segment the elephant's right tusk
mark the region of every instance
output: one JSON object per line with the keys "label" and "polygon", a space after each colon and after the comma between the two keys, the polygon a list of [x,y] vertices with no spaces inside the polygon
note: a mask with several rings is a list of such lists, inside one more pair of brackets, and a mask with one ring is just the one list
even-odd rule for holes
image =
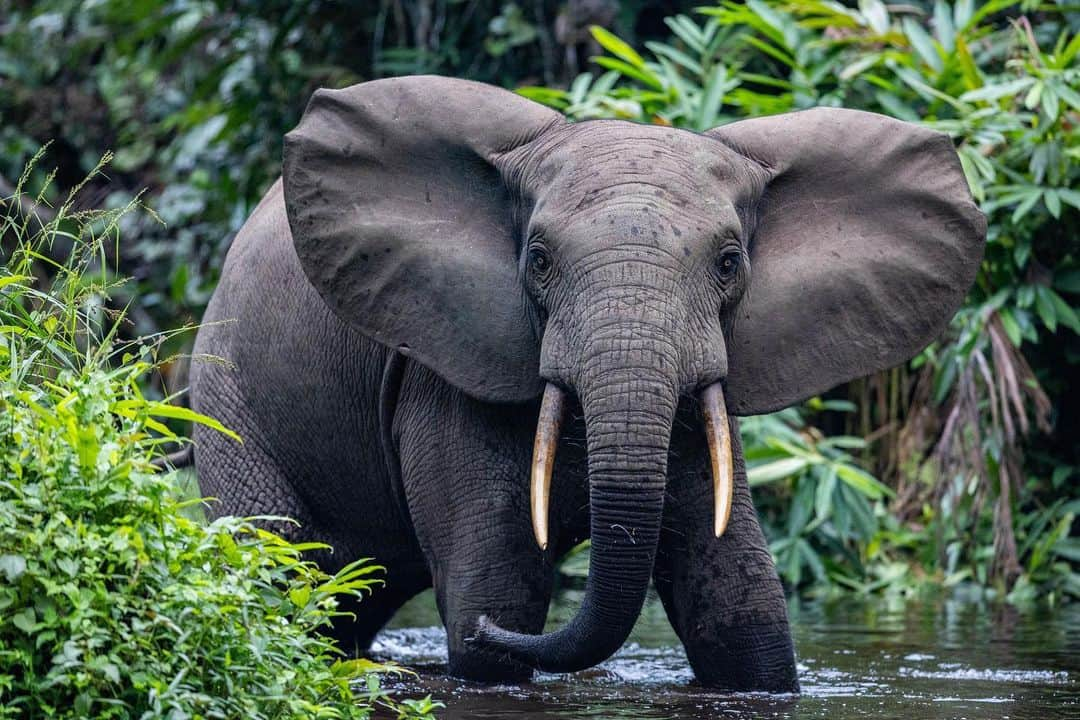
{"label": "elephant's right tusk", "polygon": [[550,485],[557,444],[559,439],[565,410],[565,393],[554,384],[548,383],[544,390],[534,442],[534,450],[531,471],[531,510],[534,535],[540,548],[546,550],[548,545],[548,524]]}
{"label": "elephant's right tusk", "polygon": [[730,516],[733,498],[734,472],[730,427],[723,390],[719,382],[710,385],[703,390],[700,397],[711,461],[714,489],[714,536],[718,538],[725,532]]}

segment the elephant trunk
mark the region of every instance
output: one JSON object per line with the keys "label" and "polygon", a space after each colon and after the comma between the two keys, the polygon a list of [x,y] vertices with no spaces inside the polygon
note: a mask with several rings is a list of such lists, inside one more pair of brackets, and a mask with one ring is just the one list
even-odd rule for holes
{"label": "elephant trunk", "polygon": [[[666,482],[668,448],[678,399],[674,357],[654,357],[656,344],[641,344],[651,328],[633,327],[614,342],[603,343],[606,349],[589,355],[577,388],[586,420],[591,520],[591,563],[583,603],[575,617],[562,629],[545,635],[528,635],[504,630],[485,617],[481,619],[476,639],[540,670],[550,672],[572,672],[591,667],[612,655],[624,642],[639,615],[645,599],[658,544]],[[653,362],[630,365],[618,361],[644,358]]]}

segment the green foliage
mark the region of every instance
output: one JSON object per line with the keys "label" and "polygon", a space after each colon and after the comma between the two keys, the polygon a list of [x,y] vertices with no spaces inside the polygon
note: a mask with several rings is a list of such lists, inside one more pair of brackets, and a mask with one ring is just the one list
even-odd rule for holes
{"label": "green foliage", "polygon": [[[913,362],[919,383],[906,382],[907,373],[876,379],[885,401],[866,399],[862,417],[885,416],[867,444],[846,436],[827,439],[805,420],[811,408],[745,422],[744,445],[781,573],[791,585],[833,583],[860,590],[913,587],[925,579],[952,584],[966,581],[1008,587],[1019,578],[1014,600],[1040,586],[1049,599],[1080,592],[1074,539],[1068,538],[1076,503],[1076,450],[1066,437],[1050,452],[1023,456],[1034,430],[1049,431],[1051,419],[1069,410],[1052,402],[1043,389],[1062,393],[1080,361],[1080,319],[1075,308],[1080,291],[1080,72],[1080,32],[1056,6],[1023,4],[1019,0],[961,1],[888,6],[877,0],[864,0],[855,8],[824,0],[747,0],[700,8],[700,21],[681,14],[666,19],[672,41],[647,43],[645,56],[606,30],[594,29],[594,37],[606,54],[594,60],[606,73],[579,75],[566,90],[525,86],[521,94],[560,109],[573,119],[615,117],[700,130],[742,118],[826,105],[875,111],[932,127],[952,135],[971,189],[990,222],[986,255],[977,282],[947,335]],[[890,493],[857,463],[876,460],[898,492]],[[901,455],[890,470],[881,459]],[[842,449],[860,450],[856,459]]]}
{"label": "green foliage", "polygon": [[[315,544],[292,544],[244,519],[226,517],[207,525],[187,519],[171,478],[151,465],[163,441],[176,439],[160,418],[181,418],[231,433],[211,418],[144,397],[139,381],[154,367],[157,337],[127,343],[115,340],[124,315],[103,311],[108,294],[120,284],[107,271],[91,269],[136,205],[105,211],[73,211],[73,196],[61,205],[54,220],[33,231],[35,221],[10,212],[20,201],[21,182],[14,198],[0,204],[0,221],[17,242],[0,273],[0,692],[0,717],[133,718],[367,718],[380,706],[402,717],[427,717],[436,705],[428,701],[396,701],[379,688],[378,673],[402,671],[360,659],[346,659],[323,632],[338,613],[338,598],[371,592],[382,569],[364,558],[329,576],[301,556]],[[68,261],[57,265],[47,253],[66,241],[72,248]]]}
{"label": "green foliage", "polygon": [[303,53],[313,43],[322,43],[328,56],[340,52],[343,41],[333,37],[329,26],[318,33],[305,31],[322,3],[298,4],[270,3],[257,12],[257,3],[239,3],[235,11],[225,12],[221,3],[191,0],[150,2],[49,0],[14,7],[0,0],[5,26],[0,32],[0,112],[7,120],[0,129],[0,175],[13,176],[44,141],[55,138],[46,161],[65,170],[52,192],[65,192],[69,175],[81,179],[104,150],[116,147],[112,183],[93,182],[109,207],[122,206],[148,186],[164,222],[140,214],[126,217],[125,236],[132,240],[117,260],[128,272],[148,281],[119,290],[129,298],[138,290],[140,329],[147,332],[198,317],[216,283],[225,241],[237,230],[280,170],[281,137],[297,118],[314,86],[354,81],[359,78],[331,62],[304,64]]}
{"label": "green foliage", "polygon": [[[778,413],[744,419],[741,427],[750,486],[756,488],[785,482],[777,492],[761,495],[764,501],[759,508],[766,520],[766,528],[781,576],[791,587],[797,587],[808,577],[819,583],[843,580],[854,570],[861,578],[864,574],[866,548],[879,531],[880,502],[895,494],[859,466],[847,451],[866,448],[862,438],[843,436],[824,437],[807,423],[799,409],[790,408]],[[850,402],[815,400],[809,405],[818,410],[851,411]]]}
{"label": "green foliage", "polygon": [[[42,165],[61,168],[49,200],[55,202],[86,175],[106,149],[116,151],[109,183],[95,181],[90,191],[109,207],[120,207],[145,189],[165,224],[137,214],[125,218],[127,243],[115,261],[136,282],[116,290],[121,300],[139,299],[130,319],[143,334],[199,319],[215,286],[228,243],[280,171],[283,135],[295,126],[312,92],[319,87],[338,87],[373,78],[399,74],[437,73],[507,84],[529,77],[552,81],[566,71],[563,58],[572,50],[554,29],[564,11],[562,0],[511,3],[507,0],[405,0],[360,2],[272,0],[0,0],[0,192],[42,145],[55,139]],[[169,348],[178,352],[190,338],[179,334],[168,341]],[[625,7],[643,7],[657,0],[632,0]],[[34,176],[31,186],[36,189],[44,178]]]}

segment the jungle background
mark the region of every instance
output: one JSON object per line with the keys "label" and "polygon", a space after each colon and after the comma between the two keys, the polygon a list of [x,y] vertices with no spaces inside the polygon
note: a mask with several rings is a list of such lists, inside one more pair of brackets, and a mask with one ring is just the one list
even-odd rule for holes
{"label": "jungle background", "polygon": [[[296,124],[312,91],[396,74],[437,73],[497,83],[564,111],[570,118],[615,117],[702,130],[737,119],[823,105],[868,109],[937,128],[953,136],[972,190],[990,222],[986,255],[975,286],[944,336],[907,365],[840,387],[795,409],[743,421],[743,431],[752,487],[782,578],[793,594],[916,593],[926,588],[961,587],[1023,604],[1080,598],[1080,542],[1072,529],[1080,504],[1080,371],[1080,5],[1020,0],[840,3],[829,0],[754,0],[716,3],[645,0],[371,0],[367,2],[256,0],[0,0],[0,213],[7,272],[27,230],[92,211],[109,213],[136,204],[153,209],[119,213],[111,227],[118,241],[102,243],[86,266],[93,273],[108,267],[110,279],[85,296],[125,315],[109,342],[155,337],[137,392],[181,406],[193,333],[173,331],[199,322],[231,239],[280,170],[282,135]],[[71,243],[41,245],[38,261],[62,263]]]}

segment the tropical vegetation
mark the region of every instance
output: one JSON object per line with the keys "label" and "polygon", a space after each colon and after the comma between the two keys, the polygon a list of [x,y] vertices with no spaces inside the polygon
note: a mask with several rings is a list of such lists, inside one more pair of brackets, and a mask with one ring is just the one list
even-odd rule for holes
{"label": "tropical vegetation", "polygon": [[[1080,408],[1064,401],[1080,362],[1080,189],[1080,69],[1080,12],[1065,3],[1024,0],[923,0],[893,5],[874,0],[756,0],[725,2],[429,0],[382,0],[377,3],[192,0],[0,0],[0,197],[11,197],[27,160],[46,148],[23,186],[43,202],[21,202],[48,223],[108,147],[117,151],[106,178],[97,174],[81,190],[71,211],[126,207],[141,194],[158,214],[127,212],[114,220],[125,241],[100,244],[98,265],[115,270],[93,312],[127,312],[106,345],[152,334],[155,352],[145,372],[116,386],[163,407],[181,406],[191,334],[170,331],[197,321],[215,283],[228,242],[278,172],[282,136],[297,120],[312,89],[407,72],[440,72],[501,83],[578,119],[613,117],[699,129],[750,117],[826,104],[868,110],[931,126],[952,136],[974,195],[990,221],[986,255],[975,286],[945,336],[907,365],[849,384],[796,408],[742,423],[752,485],[783,579],[796,592],[913,592],[921,588],[964,585],[1019,602],[1080,597],[1080,544],[1073,528],[1080,501]],[[48,412],[76,389],[55,372],[49,385],[37,384]],[[64,259],[47,247],[40,250],[43,278],[55,277]],[[18,246],[9,220],[1,236],[7,261]],[[20,280],[4,292],[23,292]]]}

